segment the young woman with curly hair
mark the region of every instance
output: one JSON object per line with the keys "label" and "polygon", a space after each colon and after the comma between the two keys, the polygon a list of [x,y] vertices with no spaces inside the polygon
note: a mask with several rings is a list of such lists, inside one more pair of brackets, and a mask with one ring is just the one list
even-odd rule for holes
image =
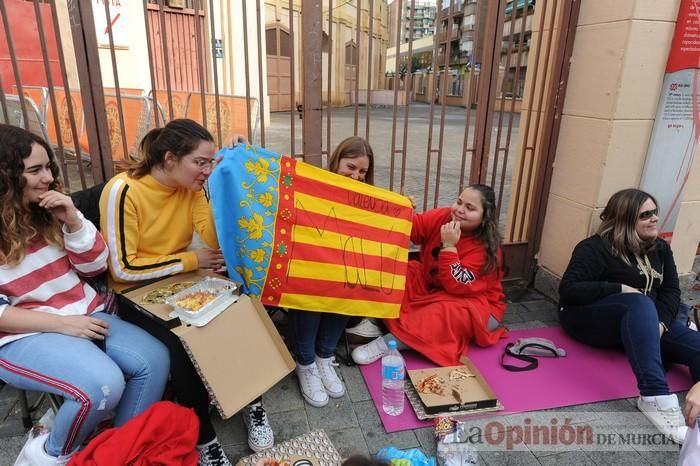
{"label": "young woman with curly hair", "polygon": [[162,398],[169,367],[167,350],[162,344],[139,328],[104,312],[103,300],[81,277],[97,275],[106,269],[107,249],[96,227],[77,210],[70,197],[62,193],[57,166],[50,146],[42,139],[25,130],[7,125],[0,125],[0,379],[17,388],[52,393],[64,398],[51,431],[33,438],[26,444],[21,454],[29,464],[64,464],[100,422],[114,409],[114,422],[118,427]]}

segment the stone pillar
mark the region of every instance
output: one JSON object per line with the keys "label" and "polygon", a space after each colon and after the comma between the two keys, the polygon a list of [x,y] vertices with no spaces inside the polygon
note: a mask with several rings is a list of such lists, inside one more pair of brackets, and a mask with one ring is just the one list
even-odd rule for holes
{"label": "stone pillar", "polygon": [[[674,30],[680,0],[582,0],[549,197],[544,229],[538,258],[541,268],[535,283],[546,291],[547,277],[560,278],[568,263],[572,249],[579,241],[593,233],[599,224],[599,215],[611,195],[620,189],[639,186],[664,75],[665,66]],[[700,157],[696,156],[691,178],[688,182],[672,245],[680,274],[691,271],[700,234]]]}

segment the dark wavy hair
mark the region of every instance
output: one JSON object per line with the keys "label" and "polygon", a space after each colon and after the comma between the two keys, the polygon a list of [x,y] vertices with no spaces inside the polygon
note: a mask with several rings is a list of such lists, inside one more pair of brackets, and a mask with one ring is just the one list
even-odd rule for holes
{"label": "dark wavy hair", "polygon": [[59,179],[59,169],[52,150],[48,143],[38,136],[21,128],[0,123],[0,264],[15,265],[22,261],[30,244],[40,239],[62,247],[63,241],[60,222],[50,211],[26,200],[24,193],[26,181],[23,175],[25,169],[24,160],[31,155],[34,143],[44,148],[49,158],[49,166],[54,179],[48,189],[60,191],[64,188]]}
{"label": "dark wavy hair", "polygon": [[479,192],[481,198],[483,211],[483,216],[481,224],[474,232],[477,237],[486,247],[487,259],[480,273],[488,273],[503,265],[499,261],[498,253],[501,246],[501,237],[499,232],[496,199],[494,190],[489,186],[482,184],[473,184],[464,189],[472,189]]}
{"label": "dark wavy hair", "polygon": [[171,152],[178,160],[194,151],[202,141],[214,142],[212,134],[203,126],[191,119],[176,119],[169,122],[163,127],[150,130],[143,138],[139,147],[139,159],[119,164],[120,168],[125,170],[134,178],[140,178],[150,173],[153,168],[163,165],[167,153]]}
{"label": "dark wavy hair", "polygon": [[374,185],[374,156],[372,148],[366,140],[357,136],[351,136],[340,142],[334,151],[328,162],[328,170],[337,174],[341,159],[355,159],[363,156],[367,156],[369,160],[369,166],[364,178],[364,182],[371,185]]}
{"label": "dark wavy hair", "polygon": [[641,207],[647,200],[652,200],[658,208],[658,202],[652,195],[639,189],[629,188],[617,192],[611,196],[600,216],[602,222],[596,233],[611,244],[613,254],[629,264],[635,257],[643,255],[657,247],[656,239],[642,240],[636,232],[636,225]]}

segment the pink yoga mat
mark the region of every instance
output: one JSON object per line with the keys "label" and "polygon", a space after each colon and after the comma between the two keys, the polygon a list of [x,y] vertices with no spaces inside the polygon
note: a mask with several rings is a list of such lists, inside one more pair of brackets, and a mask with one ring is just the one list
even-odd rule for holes
{"label": "pink yoga mat", "polygon": [[[471,347],[468,356],[482,374],[506,410],[490,414],[496,415],[532,411],[632,397],[639,395],[634,376],[625,355],[622,351],[596,349],[577,342],[566,335],[560,327],[512,330],[507,338],[490,348]],[[539,337],[548,338],[568,352],[565,358],[539,358],[539,367],[533,371],[521,372],[509,372],[501,367],[500,358],[507,343],[524,337]],[[433,421],[421,421],[417,419],[407,399],[403,415],[390,417],[384,413],[381,406],[381,363],[378,361],[370,365],[359,367],[386,431],[393,432],[431,426]],[[672,392],[687,390],[692,384],[687,368],[676,366],[666,375]],[[413,351],[403,352],[408,370],[435,367],[433,363]],[[511,358],[506,361],[514,365],[522,365],[520,361]]]}

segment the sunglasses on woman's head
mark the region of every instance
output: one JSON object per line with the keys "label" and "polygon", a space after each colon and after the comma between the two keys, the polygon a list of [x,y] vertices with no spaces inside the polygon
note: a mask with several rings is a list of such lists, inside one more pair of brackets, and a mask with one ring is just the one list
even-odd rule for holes
{"label": "sunglasses on woman's head", "polygon": [[653,216],[658,216],[658,208],[654,209],[641,212],[638,217],[641,220],[647,220],[651,218]]}

